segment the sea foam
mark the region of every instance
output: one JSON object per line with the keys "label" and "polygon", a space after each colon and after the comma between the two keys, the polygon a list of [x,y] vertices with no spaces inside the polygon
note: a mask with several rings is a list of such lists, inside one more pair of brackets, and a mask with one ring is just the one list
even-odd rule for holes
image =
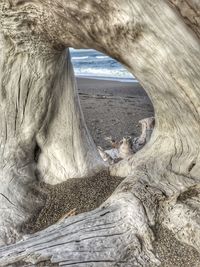
{"label": "sea foam", "polygon": [[106,55],[103,54],[95,50],[89,49],[88,50],[84,49],[77,50],[75,49],[70,49],[72,60],[73,65],[74,65],[75,74],[76,76],[85,77],[89,78],[88,77],[100,79],[124,81],[126,82],[129,81],[133,82],[137,82],[134,77],[131,73],[127,71],[125,67],[115,60]]}

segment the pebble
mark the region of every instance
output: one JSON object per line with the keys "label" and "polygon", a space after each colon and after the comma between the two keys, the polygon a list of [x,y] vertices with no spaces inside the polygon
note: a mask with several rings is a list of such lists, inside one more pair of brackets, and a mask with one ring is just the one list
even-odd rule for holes
{"label": "pebble", "polygon": [[63,183],[53,186],[43,184],[44,189],[46,189],[48,194],[47,195],[46,203],[44,207],[39,214],[29,222],[26,226],[26,231],[33,233],[37,231],[41,230],[57,222],[60,218],[71,210],[76,209],[76,215],[85,212],[90,211],[100,206],[113,192],[123,179],[118,177],[110,176],[106,170],[91,177],[70,179]]}

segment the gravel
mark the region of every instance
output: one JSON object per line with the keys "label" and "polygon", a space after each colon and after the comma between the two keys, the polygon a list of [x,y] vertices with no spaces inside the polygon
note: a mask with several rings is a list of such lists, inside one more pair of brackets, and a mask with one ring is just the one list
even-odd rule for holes
{"label": "gravel", "polygon": [[75,209],[76,215],[85,212],[90,211],[100,206],[112,193],[121,182],[124,179],[117,177],[111,177],[107,171],[104,171],[94,176],[85,178],[78,178],[70,179],[63,183],[54,186],[46,185],[42,184],[43,190],[47,191],[47,196],[45,205],[43,209],[33,218],[24,226],[24,231],[31,233],[41,230],[55,223],[72,210]]}

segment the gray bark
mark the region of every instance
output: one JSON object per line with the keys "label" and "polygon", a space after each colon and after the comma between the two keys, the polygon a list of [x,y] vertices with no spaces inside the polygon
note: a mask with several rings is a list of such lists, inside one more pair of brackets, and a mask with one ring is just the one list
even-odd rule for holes
{"label": "gray bark", "polygon": [[[11,15],[22,12],[22,16],[26,18],[34,31],[33,36],[38,35],[45,40],[57,50],[59,45],[90,48],[95,48],[112,56],[124,64],[138,79],[149,95],[155,108],[156,125],[151,140],[141,151],[111,167],[111,174],[127,177],[108,200],[99,209],[67,219],[63,222],[52,226],[41,232],[25,238],[22,242],[9,246],[0,248],[0,267],[17,263],[26,266],[25,262],[33,266],[44,261],[61,266],[153,266],[161,264],[159,257],[156,255],[153,244],[156,234],[153,230],[158,226],[163,226],[171,231],[176,239],[200,252],[199,242],[200,238],[199,215],[199,153],[200,111],[199,107],[200,95],[200,48],[199,39],[185,23],[182,17],[165,0],[97,1],[83,1],[79,0],[71,1],[41,1],[9,1],[14,5],[7,9],[3,9],[3,13],[12,11]],[[49,76],[54,81],[54,68],[47,59],[44,69],[51,73],[43,84],[49,83]],[[30,48],[33,49],[33,41],[31,36]],[[11,32],[6,32],[12,40]],[[50,162],[54,165],[54,160],[50,157]],[[23,60],[26,55],[22,50]],[[53,127],[45,137],[53,131]],[[12,109],[16,106],[11,102]],[[6,22],[6,17],[0,20]],[[36,91],[32,97],[37,97]],[[27,140],[26,134],[22,140]],[[46,92],[47,97],[52,94]],[[4,26],[4,35],[7,30]]]}

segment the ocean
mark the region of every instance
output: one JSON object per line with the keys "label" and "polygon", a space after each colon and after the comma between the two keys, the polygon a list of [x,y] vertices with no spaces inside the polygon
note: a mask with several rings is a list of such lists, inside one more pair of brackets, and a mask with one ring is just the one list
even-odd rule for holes
{"label": "ocean", "polygon": [[89,49],[81,49],[77,50],[72,48],[70,48],[72,62],[74,67],[76,77],[82,77],[98,79],[111,80],[117,80],[123,82],[137,82],[137,81],[133,76],[133,75],[126,70],[125,67],[115,60],[106,55],[99,52],[95,50]]}

